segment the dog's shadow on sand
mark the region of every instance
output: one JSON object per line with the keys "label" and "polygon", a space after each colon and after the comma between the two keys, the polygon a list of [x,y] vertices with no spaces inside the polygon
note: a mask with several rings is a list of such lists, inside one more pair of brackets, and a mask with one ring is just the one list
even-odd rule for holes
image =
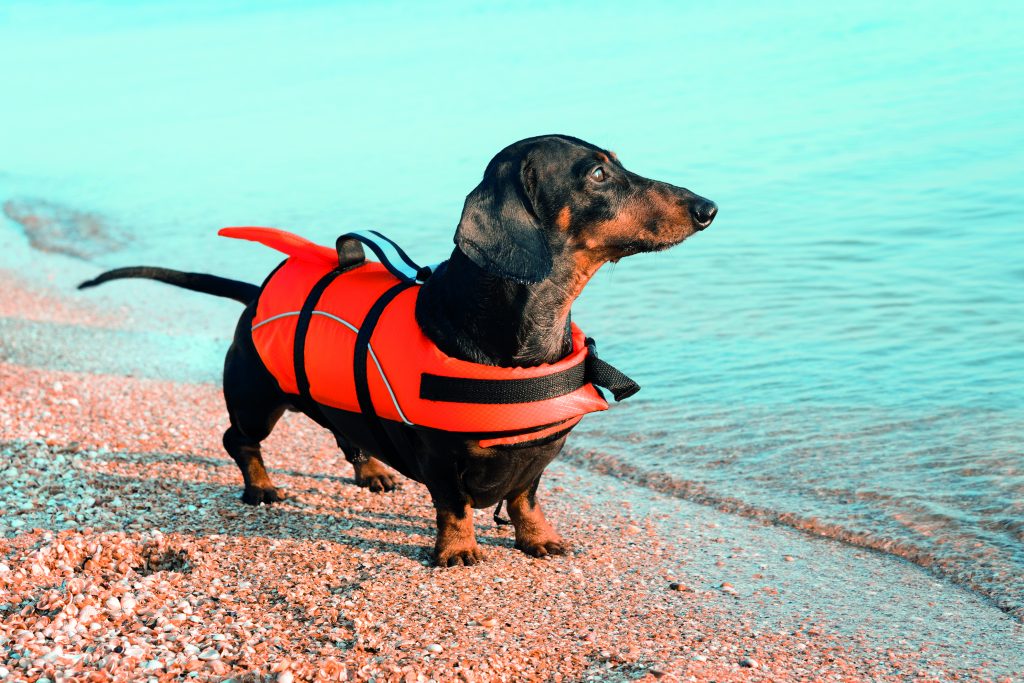
{"label": "dog's shadow on sand", "polygon": [[[350,476],[277,469],[271,474],[295,496],[281,504],[256,507],[242,503],[240,476],[234,463],[225,457],[164,452],[98,452],[71,447],[44,447],[37,443],[0,441],[0,448],[10,449],[15,456],[30,455],[19,467],[33,468],[33,486],[21,487],[20,496],[47,500],[49,504],[19,511],[20,528],[58,532],[89,527],[95,532],[123,531],[130,533],[158,529],[165,535],[177,534],[199,541],[223,541],[229,539],[260,539],[270,549],[278,540],[302,543],[281,561],[311,550],[308,545],[333,544],[360,552],[355,564],[342,568],[330,591],[345,595],[380,575],[371,565],[392,562],[408,570],[415,585],[423,581],[419,567],[432,567],[431,551],[435,535],[434,515],[425,487],[404,479],[403,487],[418,489],[395,494],[401,499],[392,502],[392,494],[374,494],[358,488]],[[511,529],[492,526],[490,511],[480,511],[476,527],[478,542],[487,549],[515,554]],[[146,564],[139,572],[189,572],[190,556],[172,543],[156,568]],[[590,680],[608,675],[607,659],[596,647],[586,658],[588,666],[581,676],[564,680]],[[240,561],[244,567],[262,561],[246,550],[243,557],[233,557],[229,547],[221,553],[228,562]],[[624,664],[616,671],[628,673],[624,679],[637,678],[647,670]],[[281,564],[271,567],[271,584],[258,590],[277,590],[273,583]],[[347,617],[337,623],[354,632],[359,629]],[[63,458],[47,464],[42,448]],[[355,648],[355,641],[346,639],[345,649]],[[379,555],[376,559],[366,558],[366,552]],[[537,607],[547,613],[542,600]],[[233,567],[220,575],[230,576]],[[278,592],[273,600],[283,601]]]}
{"label": "dog's shadow on sand", "polygon": [[[116,452],[97,455],[81,461],[75,470],[105,492],[132,492],[119,508],[109,508],[98,498],[96,519],[87,522],[98,528],[131,528],[131,524],[150,520],[164,533],[178,533],[195,536],[220,535],[335,543],[355,548],[392,553],[426,566],[432,565],[431,551],[436,531],[433,510],[425,487],[402,477],[402,489],[421,488],[423,514],[389,511],[392,497],[408,493],[374,493],[358,488],[351,476],[288,470],[269,470],[273,479],[288,494],[285,501],[271,505],[252,506],[241,502],[242,483],[235,464],[227,458],[160,452]],[[110,467],[117,464],[132,465],[166,463],[198,465],[211,480],[237,479],[236,484],[190,480],[180,476],[170,476],[165,467],[158,473],[133,472],[134,467]],[[477,511],[477,539],[480,546],[509,549],[514,545],[510,527],[495,527],[487,511]],[[399,534],[409,542],[391,540]],[[399,505],[408,509],[408,498]]]}

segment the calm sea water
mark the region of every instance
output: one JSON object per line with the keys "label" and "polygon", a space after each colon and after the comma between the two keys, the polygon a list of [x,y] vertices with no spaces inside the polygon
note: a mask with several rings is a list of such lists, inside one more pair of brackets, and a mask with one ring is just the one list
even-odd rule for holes
{"label": "calm sea water", "polygon": [[0,8],[0,198],[42,199],[101,213],[130,238],[124,248],[96,258],[101,267],[146,261],[259,280],[277,258],[256,247],[218,242],[211,234],[221,224],[277,224],[329,242],[339,231],[372,226],[395,236],[424,262],[445,257],[462,202],[491,155],[510,141],[540,133],[565,131],[615,150],[631,170],[690,188],[717,201],[722,209],[713,227],[672,252],[632,258],[599,274],[575,308],[575,319],[601,342],[602,353],[645,387],[638,396],[576,430],[571,457],[726,507],[904,555],[989,595],[1005,608],[1024,614],[1024,45],[1024,5],[1017,3],[858,2],[844,8],[811,3],[571,4],[555,9],[541,3],[480,7],[386,3],[374,7],[252,4],[213,11],[202,4],[102,2],[85,5],[12,1]]}

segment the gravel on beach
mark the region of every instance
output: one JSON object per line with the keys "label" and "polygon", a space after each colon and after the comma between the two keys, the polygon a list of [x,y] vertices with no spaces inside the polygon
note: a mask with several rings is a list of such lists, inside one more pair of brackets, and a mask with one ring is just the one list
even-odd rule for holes
{"label": "gravel on beach", "polygon": [[[0,361],[0,681],[140,680],[261,681],[334,680],[422,681],[563,680],[727,681],[994,680],[981,668],[971,669],[907,640],[887,641],[870,632],[847,633],[809,616],[796,625],[774,625],[760,613],[780,595],[761,572],[752,574],[757,587],[733,578],[725,562],[743,554],[716,523],[694,521],[693,536],[682,537],[641,507],[655,494],[576,468],[558,465],[550,469],[540,494],[550,517],[574,547],[568,557],[536,561],[513,549],[511,530],[493,525],[489,511],[477,512],[477,533],[487,561],[474,567],[433,569],[428,558],[434,535],[433,513],[425,487],[407,480],[398,492],[376,495],[353,485],[352,472],[329,435],[300,415],[287,415],[264,445],[271,476],[290,496],[282,505],[250,507],[240,503],[241,477],[219,442],[227,422],[218,386],[32,367]],[[709,569],[689,564],[678,551],[692,546],[716,559]],[[25,294],[2,313],[21,316],[40,302]],[[801,558],[779,552],[778,564],[803,572]]]}
{"label": "gravel on beach", "polygon": [[291,493],[285,504],[255,508],[242,505],[237,468],[219,449],[219,430],[224,421],[217,387],[58,372],[4,365],[0,367],[5,389],[0,407],[3,464],[0,486],[7,507],[0,523],[0,675],[7,680],[73,680],[89,672],[116,680],[171,679],[187,674],[199,680],[305,680],[580,680],[899,680],[915,669],[918,654],[889,647],[869,657],[849,649],[849,640],[820,630],[760,631],[744,617],[711,604],[713,589],[673,590],[672,583],[691,584],[685,565],[672,569],[671,549],[624,509],[582,510],[571,494],[571,472],[553,475],[544,495],[554,519],[575,547],[572,555],[542,562],[513,550],[511,533],[478,513],[478,534],[488,559],[480,566],[441,570],[429,566],[434,520],[425,489],[409,481],[395,494],[373,494],[352,485],[350,468],[325,434],[296,415],[287,418],[266,444],[274,478]]}

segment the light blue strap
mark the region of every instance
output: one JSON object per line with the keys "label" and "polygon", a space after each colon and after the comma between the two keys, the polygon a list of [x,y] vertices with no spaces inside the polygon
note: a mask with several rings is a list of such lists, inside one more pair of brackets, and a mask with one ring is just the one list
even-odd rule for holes
{"label": "light blue strap", "polygon": [[359,241],[371,249],[381,264],[385,266],[393,275],[401,280],[409,282],[423,282],[435,270],[437,265],[425,268],[419,266],[394,242],[377,231],[366,230],[347,233],[341,238],[351,238]]}

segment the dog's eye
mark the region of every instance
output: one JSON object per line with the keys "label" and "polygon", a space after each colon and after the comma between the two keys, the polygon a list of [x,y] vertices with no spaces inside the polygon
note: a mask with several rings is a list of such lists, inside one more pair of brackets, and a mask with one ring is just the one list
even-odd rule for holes
{"label": "dog's eye", "polygon": [[604,168],[599,166],[592,170],[590,174],[590,178],[598,182],[603,182],[606,178],[606,174]]}

